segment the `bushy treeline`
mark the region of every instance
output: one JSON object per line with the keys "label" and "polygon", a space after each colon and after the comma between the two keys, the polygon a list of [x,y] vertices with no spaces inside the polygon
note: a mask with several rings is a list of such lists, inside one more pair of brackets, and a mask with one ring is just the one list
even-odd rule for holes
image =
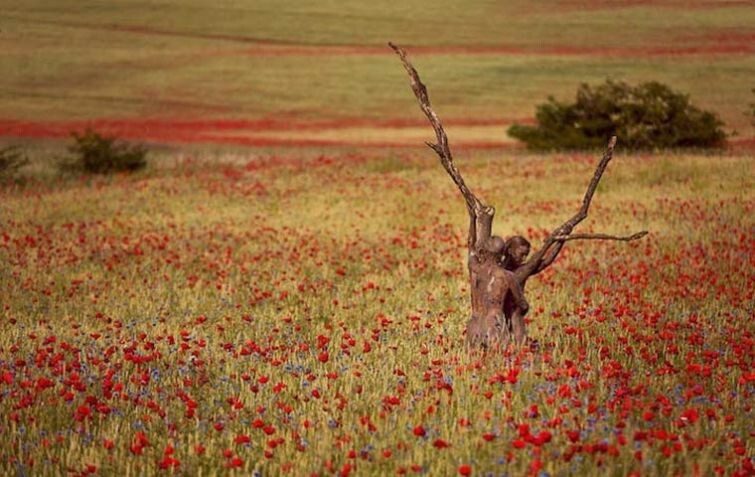
{"label": "bushy treeline", "polygon": [[512,125],[508,131],[509,135],[522,141],[531,149],[544,150],[590,149],[604,147],[609,136],[618,135],[623,148],[634,150],[677,148],[712,148],[721,147],[725,144],[726,134],[723,130],[723,123],[715,113],[698,108],[691,103],[688,95],[673,91],[669,86],[653,81],[633,86],[621,81],[608,80],[604,83],[596,86],[582,84],[578,89],[575,101],[571,103],[559,102],[551,96],[546,103],[539,105],[536,112],[536,125]]}
{"label": "bushy treeline", "polygon": [[19,146],[8,146],[8,147],[0,148],[0,180],[11,179],[15,177],[19,169],[29,163],[28,159]]}
{"label": "bushy treeline", "polygon": [[120,141],[114,137],[104,136],[90,129],[88,129],[82,133],[72,132],[73,143],[68,150],[73,155],[61,161],[60,166],[65,171],[83,172],[87,173],[104,174],[119,172],[132,172],[144,168],[147,164],[146,156],[147,150],[143,145],[133,145]]}

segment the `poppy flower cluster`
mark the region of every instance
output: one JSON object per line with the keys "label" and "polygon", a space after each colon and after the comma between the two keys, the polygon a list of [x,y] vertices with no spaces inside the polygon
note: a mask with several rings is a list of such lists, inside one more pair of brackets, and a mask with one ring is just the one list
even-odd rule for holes
{"label": "poppy flower cluster", "polygon": [[[629,244],[570,242],[556,264],[528,283],[528,330],[540,343],[539,349],[506,349],[486,354],[466,348],[463,334],[469,308],[465,257],[464,210],[436,161],[420,153],[396,153],[383,157],[360,154],[250,157],[216,166],[193,161],[143,176],[36,184],[0,191],[0,474],[106,474],[369,475],[521,475],[607,473],[690,475],[752,475],[755,332],[752,327],[755,251],[751,220],[755,203],[729,168],[747,169],[749,158],[673,157],[695,180],[693,190],[682,180],[661,184],[652,179],[662,156],[637,157],[631,170],[608,177],[595,213],[596,231],[648,225],[651,239]],[[464,160],[465,171],[490,203],[510,204],[505,224],[535,240],[576,205],[545,189],[532,192],[547,170],[549,186],[576,187],[592,166],[584,155]]]}

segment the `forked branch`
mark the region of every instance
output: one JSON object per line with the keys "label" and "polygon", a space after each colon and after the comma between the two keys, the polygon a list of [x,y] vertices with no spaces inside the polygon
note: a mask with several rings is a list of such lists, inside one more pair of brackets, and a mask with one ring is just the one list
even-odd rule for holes
{"label": "forked branch", "polygon": [[[408,59],[405,50],[390,42],[389,45],[399,57],[411,80],[411,87],[423,112],[428,119],[436,135],[436,143],[427,143],[437,154],[441,163],[464,197],[470,217],[470,231],[468,244],[471,250],[480,246],[491,234],[492,222],[495,211],[493,207],[483,204],[468,188],[460,172],[454,163],[447,136],[439,118],[432,108],[426,86],[422,83],[416,70]],[[639,239],[646,235],[647,230],[625,237],[603,234],[572,234],[573,229],[588,216],[590,204],[604,172],[612,159],[617,137],[612,136],[584,195],[581,207],[576,214],[554,230],[545,240],[542,247],[525,263],[515,271],[521,282],[533,274],[541,271],[553,262],[566,241],[575,240],[606,240],[631,241]]]}
{"label": "forked branch", "polygon": [[535,273],[539,273],[553,262],[566,241],[575,240],[606,240],[629,241],[637,240],[647,235],[648,231],[643,231],[624,237],[605,234],[572,234],[573,229],[588,216],[590,204],[601,178],[613,156],[617,138],[612,136],[590,182],[583,198],[582,205],[577,213],[557,228],[546,238],[542,247],[523,265],[516,272],[520,280],[525,279]]}
{"label": "forked branch", "polygon": [[419,103],[421,109],[429,121],[436,135],[436,143],[427,142],[428,146],[436,152],[442,165],[458,188],[464,197],[471,220],[470,235],[470,247],[490,236],[494,209],[482,203],[471,191],[467,186],[460,172],[456,166],[450,149],[447,136],[440,119],[432,108],[427,90],[425,86],[420,79],[419,74],[408,59],[405,50],[389,41],[389,45],[399,57],[410,78],[412,89]]}
{"label": "forked branch", "polygon": [[410,78],[412,89],[419,103],[421,109],[431,124],[436,134],[437,143],[427,143],[428,146],[434,150],[440,159],[441,163],[463,195],[468,206],[476,210],[481,208],[482,204],[476,196],[469,190],[454,163],[451,151],[449,147],[447,135],[439,118],[432,108],[430,102],[426,86],[422,83],[416,70],[408,59],[405,50],[390,42],[389,45],[396,53],[399,57]]}
{"label": "forked branch", "polygon": [[579,211],[572,217],[554,231],[554,235],[569,235],[574,227],[587,217],[591,201],[604,172],[612,158],[617,139],[617,136],[612,136],[600,162],[599,163],[589,184]]}

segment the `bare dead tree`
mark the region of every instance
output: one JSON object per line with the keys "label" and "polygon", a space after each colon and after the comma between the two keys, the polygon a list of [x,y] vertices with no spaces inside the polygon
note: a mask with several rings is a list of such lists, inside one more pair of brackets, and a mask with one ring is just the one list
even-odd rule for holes
{"label": "bare dead tree", "polygon": [[[465,201],[470,220],[468,239],[469,265],[472,305],[472,316],[468,324],[468,340],[473,344],[477,344],[476,338],[470,339],[470,333],[479,338],[496,334],[489,328],[502,325],[491,318],[491,307],[501,307],[506,320],[501,332],[505,334],[513,334],[516,341],[521,343],[525,340],[524,319],[528,306],[522,294],[528,278],[542,271],[553,263],[567,241],[578,240],[602,240],[633,241],[646,236],[647,230],[627,236],[618,236],[601,233],[589,234],[572,234],[573,229],[587,217],[592,199],[601,178],[613,156],[616,140],[615,136],[611,138],[601,160],[598,164],[577,213],[551,232],[537,252],[528,260],[523,260],[529,253],[530,243],[522,237],[512,237],[504,243],[500,237],[492,236],[492,226],[495,210],[492,206],[484,204],[468,187],[454,162],[447,135],[439,118],[432,108],[426,86],[421,81],[418,73],[407,57],[405,50],[392,43],[388,43],[400,59],[410,78],[410,84],[422,111],[428,119],[436,135],[436,143],[426,143],[438,156],[442,165],[460,191]],[[508,270],[509,274],[502,274],[501,270]],[[500,300],[505,294],[506,300]],[[492,286],[498,280],[498,285]]]}

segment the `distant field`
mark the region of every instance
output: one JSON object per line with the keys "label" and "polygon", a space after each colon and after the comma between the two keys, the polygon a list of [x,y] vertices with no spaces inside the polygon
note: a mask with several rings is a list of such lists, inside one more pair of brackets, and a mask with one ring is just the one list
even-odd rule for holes
{"label": "distant field", "polygon": [[[755,99],[751,92],[755,70],[755,10],[748,1],[592,1],[492,2],[406,1],[397,6],[365,1],[255,2],[250,7],[237,2],[166,1],[145,3],[133,1],[102,2],[84,1],[63,5],[55,1],[1,2],[0,7],[0,135],[37,138],[60,137],[90,121],[120,135],[157,142],[202,142],[250,145],[387,145],[420,143],[427,135],[402,70],[385,43],[391,40],[406,46],[429,86],[440,115],[465,126],[451,131],[458,144],[500,146],[510,144],[504,129],[511,120],[532,118],[535,106],[549,94],[569,99],[580,82],[599,82],[609,77],[631,81],[660,80],[691,94],[694,103],[719,112],[739,141],[752,139],[755,133],[744,112]],[[160,128],[139,127],[145,119],[160,120]],[[277,121],[297,125],[286,129],[264,127]],[[197,130],[185,127],[186,122],[210,121]],[[241,125],[221,122],[228,119],[250,121]]]}

